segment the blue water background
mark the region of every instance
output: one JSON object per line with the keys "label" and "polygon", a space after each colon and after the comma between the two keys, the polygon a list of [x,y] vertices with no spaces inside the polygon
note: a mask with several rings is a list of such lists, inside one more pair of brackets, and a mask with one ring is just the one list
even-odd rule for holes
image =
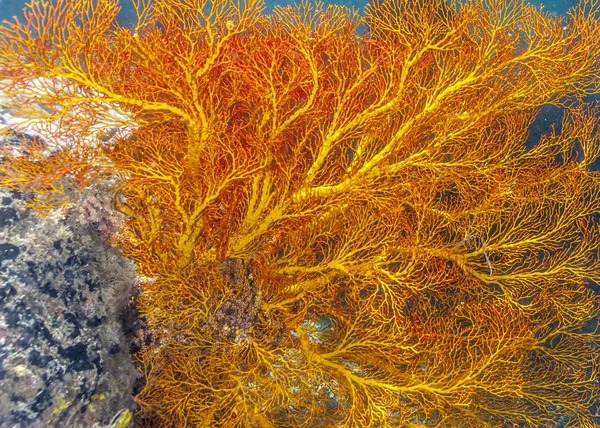
{"label": "blue water background", "polygon": [[[22,17],[22,10],[29,1],[27,0],[0,0],[0,20],[10,19],[14,16]],[[542,4],[547,11],[553,14],[560,15],[564,15],[568,9],[577,4],[578,0],[554,0],[542,2],[536,1],[531,3],[538,5]],[[356,8],[363,12],[365,5],[369,2],[366,0],[354,0],[352,1],[344,0],[338,1],[325,1],[325,3],[333,3]],[[121,1],[122,7],[122,22],[132,22],[133,16],[132,10],[130,6],[131,2],[128,0]],[[286,0],[277,2],[273,1],[267,1],[267,12],[271,11],[275,4],[286,5],[293,4],[295,0]]]}

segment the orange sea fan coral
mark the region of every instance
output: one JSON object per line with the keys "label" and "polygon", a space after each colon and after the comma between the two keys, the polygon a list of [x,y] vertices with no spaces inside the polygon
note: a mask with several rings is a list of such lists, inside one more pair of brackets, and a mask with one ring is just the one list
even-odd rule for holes
{"label": "orange sea fan coral", "polygon": [[[262,1],[200,0],[135,1],[138,20],[133,29],[117,24],[117,1],[33,1],[21,21],[5,22],[0,31],[0,101],[11,115],[11,128],[41,136],[4,148],[0,174],[2,184],[33,192],[32,206],[42,211],[67,202],[60,196],[65,186],[86,187],[111,178],[117,208],[128,217],[114,241],[148,279],[137,302],[153,340],[137,357],[147,383],[137,398],[143,415],[164,426],[282,427],[485,426],[596,426],[599,394],[598,307],[600,180],[593,165],[599,156],[598,109],[586,98],[600,91],[600,4],[585,0],[564,18],[556,18],[522,1],[373,0],[362,17],[347,8],[306,2],[265,15]],[[562,125],[528,145],[528,129],[542,105],[560,106],[565,113]]]}

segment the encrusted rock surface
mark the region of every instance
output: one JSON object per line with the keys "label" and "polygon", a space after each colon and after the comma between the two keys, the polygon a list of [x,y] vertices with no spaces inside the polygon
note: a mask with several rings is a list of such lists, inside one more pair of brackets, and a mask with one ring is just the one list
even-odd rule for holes
{"label": "encrusted rock surface", "polygon": [[38,217],[24,205],[25,195],[0,189],[0,427],[95,427],[110,426],[115,416],[135,407],[131,396],[140,376],[133,366],[128,342],[123,331],[122,319],[126,318],[136,279],[134,266],[103,240],[98,231],[98,218],[82,222],[82,215],[90,215],[89,211],[75,210],[69,214]]}

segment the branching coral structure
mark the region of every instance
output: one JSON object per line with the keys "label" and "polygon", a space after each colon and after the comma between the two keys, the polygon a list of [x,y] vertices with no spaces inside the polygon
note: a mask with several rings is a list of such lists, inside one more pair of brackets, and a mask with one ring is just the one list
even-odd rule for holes
{"label": "branching coral structure", "polygon": [[[599,306],[600,178],[593,165],[599,156],[599,110],[589,99],[600,91],[600,2],[584,0],[564,18],[553,17],[521,0],[373,0],[362,15],[342,7],[306,2],[265,14],[262,0],[134,0],[138,21],[131,28],[117,24],[116,0],[35,0],[20,19],[4,23],[0,30],[0,87],[6,131],[28,136],[20,143],[2,147],[1,184],[32,193],[31,205],[41,212],[69,205],[68,191],[110,180],[115,207],[127,217],[112,240],[146,278],[137,303],[153,341],[137,355],[147,383],[137,398],[144,413],[165,426],[248,427],[504,427],[597,426],[600,370]],[[554,105],[565,111],[562,121],[536,141],[528,131],[543,105]]]}

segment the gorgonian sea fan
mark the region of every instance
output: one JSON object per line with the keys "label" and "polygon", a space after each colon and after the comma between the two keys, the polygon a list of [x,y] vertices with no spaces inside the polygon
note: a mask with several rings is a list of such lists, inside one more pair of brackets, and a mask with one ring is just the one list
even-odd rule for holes
{"label": "gorgonian sea fan", "polygon": [[[4,23],[0,31],[0,89],[11,129],[40,136],[3,148],[1,183],[33,193],[31,205],[40,212],[69,204],[67,189],[96,186],[110,179],[115,193],[115,206],[129,217],[113,241],[146,278],[138,303],[153,341],[137,355],[147,383],[137,398],[144,415],[165,426],[327,427],[428,426],[597,426],[598,379],[599,176],[592,166],[599,156],[597,107],[585,101],[599,90],[600,4],[585,0],[564,18],[553,17],[523,1],[447,1],[374,0],[362,15],[342,7],[308,3],[276,9],[266,16],[262,1],[137,0],[135,28],[117,24],[117,1],[33,1],[22,19]],[[556,105],[565,111],[561,125],[534,142],[527,133],[542,105]]]}

